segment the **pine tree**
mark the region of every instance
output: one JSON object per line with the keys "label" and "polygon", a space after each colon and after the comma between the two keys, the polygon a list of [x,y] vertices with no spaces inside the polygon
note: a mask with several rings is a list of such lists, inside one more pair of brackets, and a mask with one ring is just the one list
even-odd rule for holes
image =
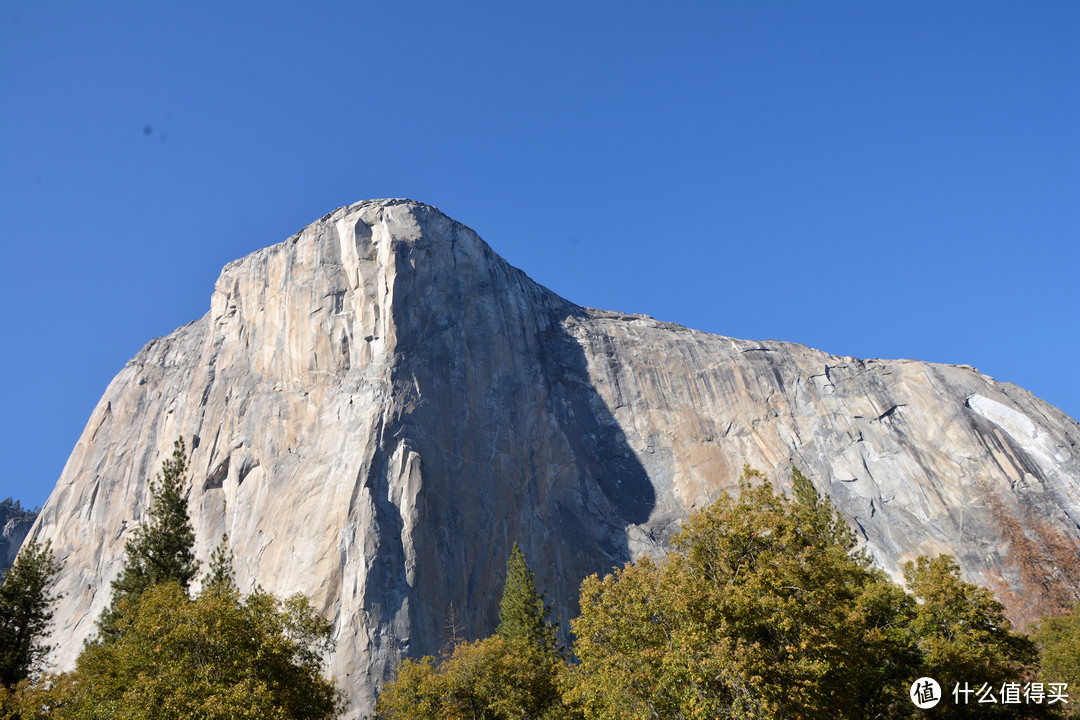
{"label": "pine tree", "polygon": [[507,573],[500,608],[500,621],[496,635],[474,642],[458,642],[456,611],[452,604],[447,621],[447,640],[440,658],[406,659],[398,667],[392,679],[383,685],[376,708],[377,720],[444,720],[448,718],[469,718],[477,720],[500,720],[508,718],[555,720],[580,720],[580,714],[563,704],[558,679],[566,667],[562,651],[557,644],[555,626],[548,622],[549,607],[536,591],[534,576],[516,542],[507,563]]}
{"label": "pine tree", "polygon": [[212,592],[236,596],[240,595],[236,584],[232,561],[232,554],[229,548],[228,534],[223,534],[217,547],[211,556],[208,576],[203,584],[203,592]]}
{"label": "pine tree", "polygon": [[111,605],[98,621],[99,639],[106,641],[116,640],[118,631],[117,621],[125,603],[135,599],[150,587],[172,581],[187,589],[198,570],[193,551],[195,537],[187,511],[187,500],[184,490],[187,460],[183,438],[175,440],[172,457],[164,462],[162,471],[151,484],[151,505],[148,517],[125,547],[126,559],[121,574],[112,584],[113,595]]}
{"label": "pine tree", "polygon": [[52,604],[58,597],[51,594],[50,587],[54,577],[60,571],[60,565],[54,558],[49,541],[41,545],[36,539],[32,539],[22,548],[0,587],[0,684],[9,688],[28,676],[36,664],[49,650],[40,640],[53,615]]}
{"label": "pine tree", "polygon": [[545,603],[545,595],[537,593],[533,574],[515,541],[507,565],[507,574],[500,604],[499,622],[497,633],[508,641],[520,640],[544,650],[553,650],[557,648],[557,627],[547,621],[551,605]]}
{"label": "pine tree", "polygon": [[[794,493],[794,507],[801,508],[800,516],[802,531],[820,543],[839,546],[846,550],[851,550],[857,545],[856,537],[844,520],[836,513],[829,499],[820,495],[815,488],[811,480],[804,475],[798,468],[792,468],[791,475]],[[743,476],[747,482],[753,478],[764,480],[765,475],[745,465]]]}

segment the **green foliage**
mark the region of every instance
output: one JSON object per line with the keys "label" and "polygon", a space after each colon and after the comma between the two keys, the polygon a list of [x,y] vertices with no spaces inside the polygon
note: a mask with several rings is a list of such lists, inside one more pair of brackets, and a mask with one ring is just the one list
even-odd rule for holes
{"label": "green foliage", "polygon": [[204,592],[210,592],[237,595],[239,592],[235,582],[234,572],[232,562],[232,554],[229,548],[228,534],[223,534],[221,539],[211,556],[208,576],[203,584]]}
{"label": "green foliage", "polygon": [[497,633],[508,640],[519,640],[527,644],[534,645],[542,650],[554,650],[557,646],[557,628],[547,620],[551,607],[545,603],[544,596],[537,593],[534,576],[517,544],[513,544],[507,564],[507,573],[500,605],[499,622]]}
{"label": "green foliage", "polygon": [[957,564],[950,556],[944,555],[934,559],[922,557],[905,565],[904,572],[908,588],[919,600],[911,627],[922,652],[925,669],[944,685],[972,678],[979,678],[981,682],[999,683],[1029,676],[1037,661],[1037,648],[1030,639],[1013,631],[1002,606],[990,591],[961,581]]}
{"label": "green foliage", "polygon": [[[563,704],[557,678],[564,665],[557,643],[556,630],[547,620],[549,608],[536,590],[534,576],[516,542],[507,563],[507,574],[500,606],[500,621],[496,635],[473,643],[461,642],[454,628],[452,643],[445,643],[447,654],[439,664],[430,656],[419,661],[405,660],[398,669],[396,679],[382,688],[377,705],[377,717],[383,720],[506,720],[513,718],[536,720],[559,720],[579,717]],[[458,620],[453,616],[449,621],[456,627]]]}
{"label": "green foliage", "polygon": [[399,669],[397,679],[382,689],[376,708],[376,717],[380,720],[508,720],[512,718],[535,720],[570,720],[579,716],[563,704],[556,679],[563,663],[555,653],[518,638],[513,640],[497,634],[483,640],[458,645],[450,657],[437,665],[431,656],[418,661],[404,660]]}
{"label": "green foliage", "polygon": [[[926,674],[939,680],[945,696],[934,717],[1056,717],[1061,707],[951,702],[954,684],[1001,686],[1036,679],[1035,644],[1013,629],[991,592],[962,581],[952,558],[922,559],[905,567],[908,592],[888,579],[856,545],[855,535],[804,475],[793,470],[793,499],[774,494],[760,473],[745,467],[737,500],[727,495],[687,520],[663,563],[646,557],[601,579],[594,574],[581,584],[581,615],[572,622],[578,665],[567,665],[553,649],[545,605],[518,547],[511,552],[497,635],[479,642],[462,644],[441,664],[430,658],[402,663],[396,681],[385,686],[376,709],[381,720],[583,717],[592,720],[758,718],[917,718],[925,715],[909,701],[908,690],[915,679]],[[1042,681],[1077,683],[1076,668],[1080,666],[1080,622],[1074,615],[1047,621],[1039,628],[1045,654]],[[563,696],[558,703],[554,677]]]}
{"label": "green foliage", "polygon": [[116,641],[86,646],[73,672],[22,690],[18,699],[24,718],[45,717],[66,720],[254,720],[258,719],[287,720],[337,718],[343,704],[331,681],[322,676],[322,659],[332,648],[330,623],[314,612],[303,595],[281,601],[260,590],[242,601],[236,594],[211,589],[192,600],[182,586],[171,581],[122,600]]}
{"label": "green foliage", "polygon": [[54,577],[60,570],[60,565],[54,558],[49,541],[43,544],[32,538],[22,548],[0,587],[0,686],[10,688],[28,676],[49,649],[40,640],[53,616],[52,604],[57,598],[50,590]]}
{"label": "green foliage", "polygon": [[[827,497],[821,497],[809,479],[797,468],[793,468],[791,472],[795,502],[801,509],[800,519],[804,524],[803,531],[813,533],[819,543],[836,546],[849,551],[856,546],[856,539],[849,526],[835,511]],[[744,483],[753,479],[764,481],[764,476],[758,471],[744,466]]]}
{"label": "green foliage", "polygon": [[1067,683],[1071,693],[1074,697],[1070,702],[1067,715],[1073,718],[1080,717],[1080,704],[1075,696],[1080,687],[1080,603],[1074,603],[1069,612],[1062,616],[1045,619],[1037,627],[1034,634],[1034,639],[1041,648],[1042,652],[1039,680],[1045,683]]}
{"label": "green foliage", "polygon": [[19,717],[13,694],[8,688],[0,683],[0,720],[15,720]]}
{"label": "green foliage", "polygon": [[933,713],[939,717],[1050,717],[1058,709],[1035,705],[954,704],[949,696],[956,683],[1000,685],[1034,679],[1037,658],[1033,642],[1014,631],[991,592],[961,581],[956,563],[947,556],[907,564],[908,593],[887,579],[855,545],[853,533],[799,471],[793,471],[794,501],[775,495],[755,470],[745,469],[738,500],[725,496],[687,520],[668,559],[660,565],[647,558],[601,579],[593,575],[582,584],[581,614],[572,624],[581,665],[566,674],[563,684],[566,699],[580,706],[588,719],[643,718],[906,718],[920,715],[906,695],[912,681],[925,674],[938,680],[947,698]]}
{"label": "green foliage", "polygon": [[[1014,631],[1002,605],[989,590],[961,581],[958,564],[949,555],[932,559],[921,557],[905,565],[904,574],[908,589],[918,600],[915,615],[910,624],[910,632],[920,651],[923,675],[934,677],[948,694],[957,684],[979,686],[985,683],[1000,690],[1003,683],[1035,680],[1038,664],[1038,649],[1031,639]],[[1009,717],[1053,717],[1057,708],[1027,703],[1019,707],[1000,703],[979,705],[973,698],[966,704],[949,697],[949,704],[938,713],[944,717]]]}
{"label": "green foliage", "polygon": [[152,501],[148,517],[125,547],[126,559],[120,575],[112,584],[113,595],[111,604],[98,621],[99,640],[110,641],[116,639],[120,626],[119,610],[126,600],[135,598],[152,586],[174,581],[186,589],[199,569],[193,551],[195,538],[188,514],[185,490],[187,459],[183,438],[175,440],[172,457],[164,462],[162,471],[150,485]]}
{"label": "green foliage", "polygon": [[808,717],[861,718],[897,716],[912,708],[906,694],[917,665],[917,655],[905,628],[914,602],[870,565],[869,558],[851,551],[855,538],[803,476],[795,474],[796,501],[776,496],[767,485],[750,486],[761,474],[746,468],[738,501],[726,495],[686,521],[665,564],[645,559],[601,579],[593,575],[582,584],[581,615],[571,623],[577,639],[574,649],[582,663],[565,678],[566,697],[582,707],[587,718],[699,718]]}
{"label": "green foliage", "polygon": [[19,500],[9,497],[0,502],[0,522],[5,522],[12,519],[21,520],[33,520],[40,511],[40,508],[29,510],[22,507]]}
{"label": "green foliage", "polygon": [[[518,545],[508,559],[497,634],[478,642],[463,642],[455,609],[451,605],[446,650],[441,659],[403,660],[394,680],[383,687],[375,710],[379,720],[594,720],[760,718],[922,718],[907,696],[912,680],[925,674],[938,680],[945,696],[934,717],[1056,717],[1062,706],[952,703],[951,690],[956,683],[1000,687],[1005,682],[1080,683],[1080,608],[1039,625],[1037,638],[1044,651],[1041,672],[1035,642],[1014,630],[991,592],[964,582],[952,557],[920,558],[904,567],[907,591],[887,579],[856,546],[855,535],[804,475],[793,470],[793,498],[776,495],[758,472],[745,467],[737,499],[728,495],[687,519],[664,562],[643,558],[601,579],[594,574],[581,584],[581,615],[572,622],[578,665],[567,664],[548,618],[550,610]],[[155,487],[151,519],[130,544],[104,640],[86,647],[74,672],[0,688],[0,719],[144,720],[333,718],[342,712],[342,698],[322,675],[324,656],[331,650],[330,625],[299,595],[282,602],[260,590],[244,599],[236,587],[226,535],[214,551],[201,595],[191,600],[186,591],[193,574],[192,539],[182,492],[185,463],[180,441]],[[30,547],[27,562],[37,554],[42,589],[56,569],[47,548]],[[28,575],[17,563],[8,582]]]}
{"label": "green foliage", "polygon": [[61,720],[256,720],[312,720],[339,717],[344,704],[332,681],[323,677],[323,659],[333,648],[330,623],[317,614],[301,594],[282,601],[260,589],[242,600],[235,584],[226,535],[212,556],[210,572],[201,595],[191,600],[184,585],[173,579],[121,597],[115,605],[113,633],[107,640],[87,645],[79,657],[75,671],[58,676],[48,676],[35,683],[22,683],[12,697],[0,697],[0,720],[42,718]]}

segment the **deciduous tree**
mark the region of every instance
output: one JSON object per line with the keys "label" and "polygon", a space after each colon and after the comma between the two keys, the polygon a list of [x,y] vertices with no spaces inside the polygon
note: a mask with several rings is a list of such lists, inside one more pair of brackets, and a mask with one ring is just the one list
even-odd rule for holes
{"label": "deciduous tree", "polygon": [[[957,687],[978,690],[985,684],[992,692],[987,697],[997,697],[1005,683],[1019,683],[1035,680],[1038,666],[1038,652],[1035,643],[1028,637],[1014,631],[1002,605],[989,590],[962,581],[956,561],[946,554],[933,559],[922,557],[905,565],[904,572],[908,590],[919,599],[909,628],[921,654],[922,674],[935,678],[949,696]],[[959,694],[947,697],[947,702],[939,714],[950,717],[1052,717],[1052,708],[1036,704],[1010,705],[999,702],[979,703],[977,694]]]}
{"label": "deciduous tree", "polygon": [[580,716],[564,704],[557,679],[565,664],[557,645],[556,628],[548,621],[549,607],[536,589],[534,576],[519,548],[515,543],[508,560],[497,634],[479,641],[466,643],[455,637],[455,644],[440,661],[428,656],[418,661],[406,659],[398,667],[395,678],[382,689],[377,706],[377,718],[387,720],[571,720]]}
{"label": "deciduous tree", "polygon": [[73,673],[45,679],[35,687],[21,688],[16,700],[24,720],[37,717],[66,720],[322,720],[339,716],[343,703],[331,680],[323,677],[323,659],[332,647],[330,623],[314,612],[303,595],[281,601],[260,590],[242,600],[234,593],[210,587],[196,599],[189,598],[185,589],[174,581],[153,586],[129,601],[125,612],[118,617],[118,632],[115,641],[85,646]]}
{"label": "deciduous tree", "polygon": [[581,706],[587,718],[762,718],[785,717],[874,718],[908,712],[907,689],[918,658],[905,627],[912,613],[912,600],[870,565],[868,557],[853,551],[855,537],[803,475],[795,473],[795,501],[774,494],[758,472],[746,468],[738,500],[727,495],[687,520],[665,563],[642,559],[602,579],[593,575],[582,584],[581,615],[571,623],[577,640],[573,650],[582,662],[565,679],[566,697]]}
{"label": "deciduous tree", "polygon": [[1067,683],[1071,697],[1066,713],[1070,718],[1080,718],[1080,637],[1080,603],[1074,603],[1069,613],[1061,616],[1045,619],[1037,625],[1034,635],[1034,639],[1041,649],[1041,656],[1039,678],[1044,684],[1055,683]]}
{"label": "deciduous tree", "polygon": [[418,661],[406,659],[399,667],[396,680],[383,688],[377,704],[377,719],[387,720],[571,720],[578,715],[563,703],[556,679],[563,662],[555,653],[519,639],[511,640],[497,634],[482,640],[459,644],[450,657],[438,664],[430,655]]}

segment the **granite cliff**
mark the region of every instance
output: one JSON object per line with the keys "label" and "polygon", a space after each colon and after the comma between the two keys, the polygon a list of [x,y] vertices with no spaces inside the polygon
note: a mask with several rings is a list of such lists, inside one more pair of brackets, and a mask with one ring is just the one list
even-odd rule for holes
{"label": "granite cliff", "polygon": [[19,501],[8,498],[0,502],[0,577],[11,567],[22,544],[32,527],[36,516],[36,512],[27,510],[21,507]]}
{"label": "granite cliff", "polygon": [[35,536],[51,540],[63,567],[53,642],[56,667],[70,667],[109,597],[109,583],[121,569],[123,545],[147,509],[148,483],[181,434],[191,449],[190,510],[204,561],[224,530],[230,534],[241,588],[260,584],[279,595],[302,590],[334,623],[337,648],[329,665],[350,698],[352,718],[366,710],[397,657],[435,652],[448,605],[459,607],[471,637],[492,631],[509,545],[518,540],[563,619],[572,615],[582,577],[662,547],[685,514],[734,486],[744,462],[766,471],[781,488],[796,464],[830,497],[882,567],[893,573],[917,554],[953,553],[973,581],[1015,586],[1020,582],[991,503],[1042,521],[1074,547],[1080,538],[1080,425],[1021,388],[986,377],[970,367],[839,357],[795,344],[737,340],[636,316],[579,307],[538,285],[497,256],[473,231],[428,206],[407,200],[379,200],[338,209],[287,240],[226,265],[216,284],[207,315],[146,346],[109,384],[34,527]]}

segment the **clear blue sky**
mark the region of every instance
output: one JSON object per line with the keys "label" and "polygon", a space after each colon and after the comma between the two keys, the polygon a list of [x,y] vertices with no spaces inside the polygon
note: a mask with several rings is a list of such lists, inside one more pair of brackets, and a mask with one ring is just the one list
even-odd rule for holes
{"label": "clear blue sky", "polygon": [[0,221],[3,324],[0,496],[43,504],[106,384],[146,342],[204,314],[220,267],[234,258],[279,241],[337,206],[372,197],[409,197],[432,204],[478,231],[496,251],[540,282],[579,304],[632,312],[736,337],[784,339],[847,355],[972,364],[998,379],[1017,383],[1076,417],[1080,414],[1080,282],[1080,2],[796,2],[184,3],[0,2]]}

